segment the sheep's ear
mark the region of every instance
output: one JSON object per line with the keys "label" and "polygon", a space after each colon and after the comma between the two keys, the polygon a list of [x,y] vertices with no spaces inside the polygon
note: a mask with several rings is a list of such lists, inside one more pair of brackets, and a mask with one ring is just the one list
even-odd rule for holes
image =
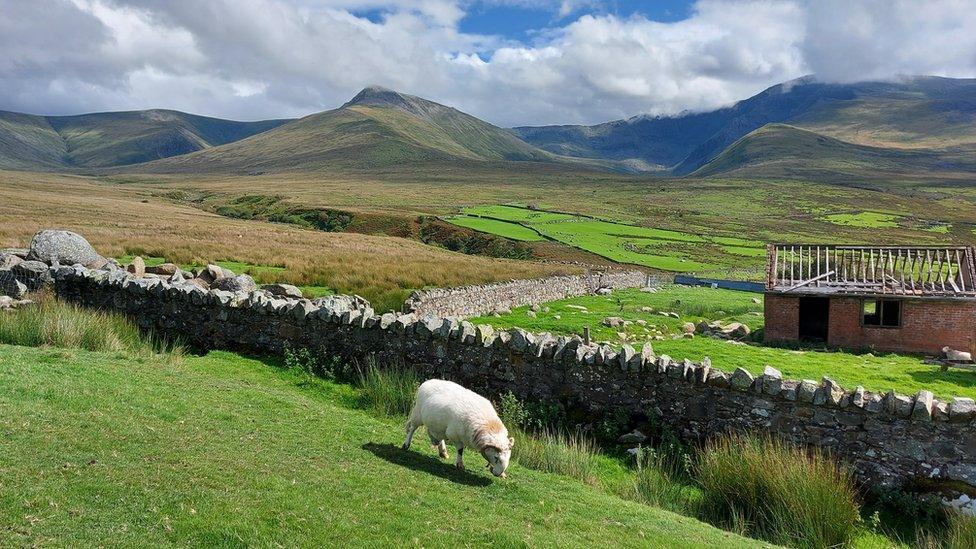
{"label": "sheep's ear", "polygon": [[509,449],[514,448],[515,439],[512,437],[510,437],[509,440]]}

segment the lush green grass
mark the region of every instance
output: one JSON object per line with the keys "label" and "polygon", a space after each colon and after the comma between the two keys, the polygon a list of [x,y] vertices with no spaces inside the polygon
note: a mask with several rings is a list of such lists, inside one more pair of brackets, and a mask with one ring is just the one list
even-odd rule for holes
{"label": "lush green grass", "polygon": [[472,226],[470,221],[462,221],[472,228],[503,236],[513,233],[512,225],[562,243],[618,262],[646,266],[669,271],[692,272],[711,272],[734,263],[755,264],[764,256],[764,249],[760,242],[730,237],[709,237],[680,231],[626,224],[587,217],[507,205],[469,207],[463,210],[462,220],[482,218],[480,226]]}
{"label": "lush green grass", "polygon": [[897,227],[900,216],[881,212],[868,211],[853,213],[842,213],[826,215],[823,219],[831,223],[848,226],[864,228],[886,228]]}
{"label": "lush green grass", "polygon": [[35,296],[39,303],[0,314],[0,343],[25,346],[46,346],[66,348],[79,348],[94,351],[125,351],[151,354],[164,348],[162,344],[143,337],[135,324],[121,316],[82,309],[76,305],[61,302],[45,295]]}
{"label": "lush green grass", "polygon": [[495,219],[478,217],[467,215],[458,215],[445,218],[445,220],[455,225],[468,228],[487,233],[493,234],[514,240],[530,242],[535,241],[541,241],[545,239],[536,231],[528,227],[514,223]]}
{"label": "lush green grass", "polygon": [[860,509],[852,476],[834,461],[818,451],[804,449],[766,438],[733,436],[715,440],[701,452],[695,475],[702,489],[701,514],[717,524],[777,543],[797,547],[836,547],[848,544],[855,536]]}
{"label": "lush green grass", "polygon": [[200,545],[373,546],[381,545],[612,546],[748,546],[751,542],[691,519],[615,497],[565,476],[537,472],[515,464],[507,480],[495,479],[479,467],[461,473],[420,443],[409,453],[396,448],[403,436],[402,422],[351,408],[357,399],[355,390],[224,352],[186,358],[178,364],[116,354],[0,346],[0,429],[3,433],[0,492],[0,519],[7,542],[16,545],[92,546]]}
{"label": "lush green grass", "polygon": [[[488,316],[470,319],[476,324],[488,324],[500,329],[518,326],[531,331],[581,335],[584,327],[589,327],[592,340],[617,343],[626,341],[638,347],[649,340],[657,354],[667,354],[673,358],[699,360],[708,356],[715,367],[731,372],[738,366],[759,375],[767,364],[777,368],[788,378],[820,380],[823,375],[828,375],[849,390],[861,384],[868,390],[882,393],[892,389],[912,396],[922,389],[930,390],[942,400],[957,396],[976,398],[976,372],[958,369],[942,372],[938,366],[925,364],[922,357],[912,355],[860,353],[810,348],[796,349],[763,346],[758,343],[735,344],[722,340],[698,336],[688,340],[680,337],[682,323],[719,320],[725,323],[738,321],[756,330],[763,326],[762,304],[752,303],[760,294],[702,287],[676,286],[655,293],[627,290],[617,291],[609,296],[587,296],[547,303],[534,319],[528,315],[529,307],[520,307],[501,317]],[[603,318],[616,316],[633,323],[623,328],[609,328],[602,324]],[[660,312],[677,312],[680,318],[663,317]],[[576,310],[572,306],[585,306],[587,311]],[[642,307],[652,307],[652,312],[641,312]]]}
{"label": "lush green grass", "polygon": [[374,362],[369,362],[363,371],[358,373],[358,384],[361,389],[360,401],[363,406],[379,414],[394,416],[405,416],[410,413],[415,395],[420,384],[420,380],[414,370],[402,367],[379,370]]}

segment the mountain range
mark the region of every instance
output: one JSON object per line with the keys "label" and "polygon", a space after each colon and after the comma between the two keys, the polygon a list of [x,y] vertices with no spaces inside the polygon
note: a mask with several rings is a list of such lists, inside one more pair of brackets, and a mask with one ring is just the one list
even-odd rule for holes
{"label": "mountain range", "polygon": [[591,126],[556,126],[501,128],[445,105],[378,87],[368,87],[339,108],[292,120],[238,122],[163,110],[89,114],[76,116],[38,116],[0,111],[0,168],[69,171],[128,170],[154,172],[224,172],[241,173],[384,168],[407,164],[435,163],[466,166],[472,163],[513,167],[512,163],[529,162],[573,169],[654,172],[663,175],[814,178],[827,179],[868,174],[952,173],[967,178],[976,172],[976,79],[914,77],[892,82],[833,84],[806,77],[772,87],[729,107],[707,112],[665,117],[642,116]]}

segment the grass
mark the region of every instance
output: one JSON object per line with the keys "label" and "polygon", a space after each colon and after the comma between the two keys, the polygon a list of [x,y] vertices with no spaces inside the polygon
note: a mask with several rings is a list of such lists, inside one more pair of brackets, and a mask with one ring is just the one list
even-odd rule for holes
{"label": "grass", "polygon": [[797,547],[835,547],[845,545],[854,538],[859,516],[859,507],[852,477],[835,462],[817,451],[799,448],[767,438],[733,436],[712,441],[701,454],[695,476],[702,489],[701,513],[715,523],[776,543]]}
{"label": "grass", "polygon": [[898,226],[899,216],[882,212],[866,211],[854,213],[842,213],[826,215],[823,219],[833,224],[864,228],[889,228]]}
{"label": "grass", "polygon": [[565,476],[542,473],[514,464],[508,480],[497,480],[478,467],[463,473],[435,458],[431,448],[404,452],[395,447],[402,438],[402,422],[353,408],[355,390],[226,352],[185,358],[179,365],[111,353],[0,346],[0,430],[4,431],[0,518],[6,541],[14,545],[98,546],[326,545],[361,546],[413,544],[427,546],[461,545],[704,546],[753,546],[753,542],[688,518],[619,498]]}
{"label": "grass", "polygon": [[137,326],[123,317],[107,313],[85,310],[76,305],[62,302],[47,296],[39,296],[37,304],[20,308],[0,314],[0,343],[33,347],[46,346],[64,348],[77,348],[93,351],[130,351],[150,354],[161,348],[160,344],[142,336]]}
{"label": "grass", "polygon": [[85,236],[104,256],[136,255],[165,258],[181,265],[204,264],[217,258],[246,265],[284,268],[275,278],[298,286],[326,288],[336,292],[363,295],[380,311],[399,308],[412,289],[464,285],[578,272],[578,267],[481,257],[456,253],[403,238],[307,230],[283,224],[227,218],[138,192],[114,179],[109,186],[87,177],[0,171],[0,246],[23,247],[37,230],[55,227],[73,230]]}
{"label": "grass", "polygon": [[382,415],[397,416],[405,416],[410,413],[415,395],[420,384],[420,380],[414,370],[403,367],[393,368],[380,371],[373,362],[369,362],[364,370],[358,374],[358,384],[361,389],[361,394],[360,398],[362,406]]}
{"label": "grass", "polygon": [[[671,271],[690,272],[712,272],[729,263],[732,255],[741,263],[757,263],[765,254],[760,242],[737,238],[716,236],[707,237],[686,232],[619,223],[575,215],[507,205],[494,206],[482,206],[464,209],[460,220],[469,227],[499,235],[512,234],[514,225],[542,236],[621,263],[627,263]],[[483,219],[480,226],[472,227],[468,219]],[[455,218],[447,218],[453,223]]]}
{"label": "grass", "polygon": [[457,215],[445,218],[445,220],[455,225],[468,228],[487,233],[493,234],[514,240],[528,242],[541,241],[545,239],[536,231],[528,227],[515,223],[494,219],[465,215]]}
{"label": "grass", "polygon": [[593,441],[581,433],[575,432],[567,434],[553,429],[547,429],[529,436],[522,434],[516,434],[517,443],[513,450],[513,457],[520,465],[534,470],[563,475],[576,479],[588,484],[595,484],[597,471],[599,465],[597,456],[599,449]]}
{"label": "grass", "polygon": [[[649,341],[657,354],[665,354],[677,359],[689,358],[697,361],[708,356],[715,367],[730,372],[739,366],[758,376],[767,364],[779,369],[786,378],[820,380],[823,375],[828,375],[849,391],[861,384],[869,391],[886,392],[890,389],[912,396],[922,389],[931,390],[939,399],[948,400],[955,396],[976,398],[976,372],[954,369],[944,372],[915,355],[845,351],[810,348],[796,349],[764,346],[754,342],[745,345],[699,336],[689,339],[680,338],[683,323],[718,320],[724,323],[741,322],[755,331],[763,327],[762,304],[753,302],[760,294],[704,287],[690,287],[673,285],[655,293],[627,290],[615,291],[611,296],[585,296],[548,303],[533,317],[528,315],[529,307],[520,307],[501,317],[488,316],[469,319],[476,324],[488,324],[500,330],[516,326],[532,331],[559,334],[581,334],[584,327],[590,327],[591,339],[616,344],[627,342],[638,347]],[[612,328],[602,325],[603,318],[615,316],[632,322],[626,327]],[[677,312],[678,318],[662,316],[660,312]],[[585,312],[573,307],[586,306]]]}

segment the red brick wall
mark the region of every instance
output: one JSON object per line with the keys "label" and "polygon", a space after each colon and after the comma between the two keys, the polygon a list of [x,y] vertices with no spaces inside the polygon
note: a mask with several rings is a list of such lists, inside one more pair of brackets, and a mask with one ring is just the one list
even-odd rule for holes
{"label": "red brick wall", "polygon": [[[831,298],[830,303],[828,335],[828,345],[837,347],[858,348],[870,348],[881,350],[938,354],[945,345],[959,350],[970,351],[976,340],[976,301],[948,301],[902,300],[902,324],[900,328],[886,328],[861,325],[861,300],[857,298]],[[767,294],[765,298],[765,320],[764,339],[768,342],[794,341],[798,339],[799,325],[799,297],[789,297]]]}
{"label": "red brick wall", "polygon": [[765,294],[764,299],[765,320],[764,331],[764,340],[768,342],[787,341],[796,341],[799,336],[799,299],[795,297],[788,297],[777,295]]}
{"label": "red brick wall", "polygon": [[853,298],[831,298],[828,340],[828,345],[859,348],[864,347],[886,350],[938,354],[945,345],[956,349],[969,351],[976,336],[976,302],[909,300],[902,300],[902,324],[900,328],[887,328],[861,325],[861,300]]}

